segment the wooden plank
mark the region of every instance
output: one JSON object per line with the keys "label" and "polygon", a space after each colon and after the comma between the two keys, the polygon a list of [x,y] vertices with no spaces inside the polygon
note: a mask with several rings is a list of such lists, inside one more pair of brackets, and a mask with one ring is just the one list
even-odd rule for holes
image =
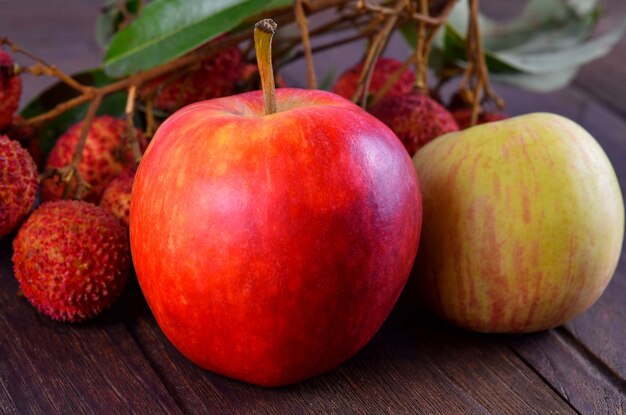
{"label": "wooden plank", "polygon": [[96,411],[102,413],[180,413],[180,410],[142,354],[121,321],[125,316],[124,302],[94,322],[73,325],[55,322],[41,315],[24,299],[16,295],[18,286],[11,270],[9,238],[5,238],[0,245],[0,385],[0,413],[15,414],[88,413]]}
{"label": "wooden plank", "polygon": [[596,364],[596,357],[581,349],[577,339],[573,339],[564,329],[558,329],[545,332],[511,338],[510,344],[528,364],[535,368],[561,395],[566,397],[579,412],[590,414],[626,414],[626,396],[624,392],[626,386],[623,381],[615,378],[612,373],[607,373],[606,368],[602,363]]}
{"label": "wooden plank", "polygon": [[129,327],[151,362],[162,374],[165,383],[185,412],[256,413],[385,413],[545,413],[549,412],[568,413],[573,411],[566,403],[497,338],[458,331],[430,318],[407,321],[402,317],[407,312],[396,312],[367,347],[355,357],[335,370],[300,384],[276,389],[264,389],[227,379],[200,369],[181,355],[166,339],[150,316],[146,306],[141,306],[145,315],[133,313],[135,317],[129,321]]}

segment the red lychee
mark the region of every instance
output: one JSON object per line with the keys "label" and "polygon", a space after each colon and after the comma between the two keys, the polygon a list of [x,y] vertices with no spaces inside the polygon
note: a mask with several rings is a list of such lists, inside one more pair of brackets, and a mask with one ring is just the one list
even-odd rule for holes
{"label": "red lychee", "polygon": [[128,229],[129,223],[129,213],[132,187],[136,169],[134,166],[126,169],[108,185],[104,192],[100,202],[100,206],[112,214]]}
{"label": "red lychee", "polygon": [[400,139],[412,157],[420,148],[430,141],[439,136],[459,129],[452,115],[441,105],[434,100],[425,95],[417,93],[412,93],[401,95],[389,96],[383,99],[371,109],[371,113],[385,123]]}
{"label": "red lychee", "polygon": [[22,148],[18,142],[10,140],[7,136],[0,136],[0,238],[14,230],[31,209],[35,201],[38,183],[38,175],[36,165],[26,150]]}
{"label": "red lychee", "polygon": [[[389,76],[402,67],[403,63],[394,59],[386,58],[380,58],[376,63],[369,88],[369,93],[375,93],[384,86]],[[352,99],[353,94],[355,93],[361,71],[363,67],[362,62],[344,72],[340,77],[333,88],[333,92],[348,99]],[[386,96],[396,95],[409,93],[413,90],[413,86],[415,81],[415,75],[411,70],[407,69],[390,88]]]}
{"label": "red lychee", "polygon": [[45,159],[38,138],[37,140],[36,131],[34,127],[24,124],[23,118],[16,114],[13,118],[12,122],[5,131],[6,135],[11,139],[20,143],[23,148],[27,150],[30,155],[37,165],[38,170],[43,170],[45,163]]}
{"label": "red lychee", "polygon": [[130,256],[127,232],[112,215],[101,208],[86,202],[65,200],[45,203],[35,210],[20,229],[13,243],[13,260],[15,275],[27,300],[42,313],[56,320],[75,322],[94,317],[110,306],[120,295],[127,279],[130,263]]}
{"label": "red lychee", "polygon": [[[471,123],[471,118],[472,110],[469,108],[465,108],[463,109],[459,109],[452,112],[452,115],[456,121],[460,129],[463,130],[469,128]],[[479,113],[476,124],[482,124],[495,121],[499,121],[508,118],[506,115],[499,113],[486,111],[486,112]]]}
{"label": "red lychee", "polygon": [[192,68],[173,78],[160,77],[151,82],[141,91],[144,96],[155,92],[154,102],[155,108],[169,112],[173,112],[182,107],[194,102],[231,95],[236,91],[237,82],[241,79],[244,65],[243,56],[239,48],[235,46],[212,55],[203,60],[197,68]]}
{"label": "red lychee", "polygon": [[[82,157],[78,170],[86,181],[92,186],[91,190],[83,199],[94,203],[98,202],[106,186],[126,167],[134,163],[132,152],[129,146],[123,146],[126,130],[126,121],[105,115],[94,118],[90,127]],[[82,121],[73,126],[64,134],[56,142],[47,160],[46,168],[60,168],[69,164],[79,140]],[[56,179],[45,179],[42,184],[42,200],[59,200],[63,195],[66,184],[58,184]],[[140,131],[137,131],[141,143],[145,143],[145,139]]]}
{"label": "red lychee", "polygon": [[14,114],[18,108],[22,90],[22,81],[20,76],[13,73],[14,62],[10,55],[0,49],[0,130],[6,128],[11,122]]}

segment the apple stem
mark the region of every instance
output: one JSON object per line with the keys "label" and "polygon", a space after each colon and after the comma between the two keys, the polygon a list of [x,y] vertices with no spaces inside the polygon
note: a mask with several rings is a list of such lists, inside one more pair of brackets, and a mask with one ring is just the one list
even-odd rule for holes
{"label": "apple stem", "polygon": [[277,112],[274,77],[273,72],[271,53],[271,46],[272,38],[276,30],[277,24],[271,19],[264,19],[256,23],[254,31],[254,41],[256,52],[259,71],[264,98],[265,115],[273,114]]}

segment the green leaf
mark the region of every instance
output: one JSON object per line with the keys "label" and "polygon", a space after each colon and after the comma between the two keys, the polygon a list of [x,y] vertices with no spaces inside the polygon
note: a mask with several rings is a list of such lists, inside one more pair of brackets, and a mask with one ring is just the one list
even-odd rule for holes
{"label": "green leaf", "polygon": [[115,35],[106,54],[104,63],[106,73],[111,76],[122,76],[153,67],[176,58],[213,39],[238,25],[247,17],[258,12],[268,5],[265,0],[156,0],[145,7],[140,16],[128,26]]}
{"label": "green leaf", "polygon": [[[58,138],[62,134],[72,125],[82,120],[86,114],[88,102],[69,110],[45,125],[38,135],[38,139],[45,158]],[[77,96],[78,92],[61,82],[57,82],[29,102],[21,112],[21,116],[27,119],[44,113],[52,109],[59,104]],[[115,116],[123,116],[126,100],[126,92],[120,92],[104,97],[97,114],[107,114]],[[71,75],[80,83],[97,87],[103,86],[115,81],[106,75],[101,69],[93,69]]]}
{"label": "green leaf", "polygon": [[293,0],[271,0],[262,10],[262,11],[266,11],[285,7],[293,5]]}
{"label": "green leaf", "polygon": [[[581,66],[608,53],[619,40],[626,29],[626,21],[603,35],[594,37],[592,35],[599,21],[600,13],[597,0],[530,0],[518,18],[508,23],[499,23],[480,16],[482,33],[486,62],[493,79],[536,91],[549,91],[563,86],[571,81]],[[456,4],[445,27],[435,38],[429,64],[437,70],[449,66],[466,66],[466,47],[465,36],[469,14],[467,2],[463,1]],[[414,46],[415,29],[405,25],[401,30],[408,43]]]}
{"label": "green leaf", "polygon": [[553,72],[559,68],[567,68],[578,67],[608,54],[612,48],[621,38],[626,28],[626,21],[609,32],[602,36],[575,46],[565,47],[556,49],[547,46],[545,49],[532,53],[520,52],[519,50],[501,51],[497,53],[498,59],[524,72],[531,74],[537,74]]}
{"label": "green leaf", "polygon": [[[563,0],[530,0],[520,17],[508,24],[491,23],[489,27],[483,29],[483,39],[486,48],[493,51],[508,49],[516,49],[529,51],[543,51],[546,47],[559,48],[565,48],[588,39],[597,23],[600,13],[595,0],[578,0],[582,4],[575,5]],[[586,3],[583,8],[582,2]]]}

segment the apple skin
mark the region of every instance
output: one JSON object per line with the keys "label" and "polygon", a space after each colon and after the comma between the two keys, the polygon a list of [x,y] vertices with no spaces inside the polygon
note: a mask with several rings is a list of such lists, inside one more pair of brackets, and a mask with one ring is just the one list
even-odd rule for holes
{"label": "apple skin", "polygon": [[199,366],[229,377],[264,386],[278,386],[293,383],[332,369],[356,353],[370,340],[388,316],[407,280],[417,250],[421,225],[421,196],[413,164],[397,137],[382,123],[351,102],[328,92],[284,88],[276,91],[279,112],[263,117],[263,99],[260,91],[197,103],[183,108],[166,120],[157,132],[139,165],[131,197],[130,234],[133,260],[141,289],[161,329],[179,351]]}
{"label": "apple skin", "polygon": [[461,132],[447,134],[426,145],[413,158],[420,180],[424,206],[424,224],[418,253],[408,290],[433,312],[461,327],[480,332],[531,332],[558,326],[587,309],[599,298],[613,275],[620,255],[624,232],[624,207],[621,193],[613,168],[600,146],[582,127],[567,119],[553,114],[537,113],[477,126]]}

